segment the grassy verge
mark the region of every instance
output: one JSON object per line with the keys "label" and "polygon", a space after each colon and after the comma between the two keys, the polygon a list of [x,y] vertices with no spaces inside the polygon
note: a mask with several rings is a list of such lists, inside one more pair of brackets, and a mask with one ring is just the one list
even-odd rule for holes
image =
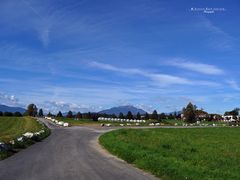
{"label": "grassy verge", "polygon": [[[8,150],[0,151],[0,160],[5,158],[19,151],[24,148],[28,147],[36,142],[40,141],[45,138],[50,134],[50,130],[47,127],[33,119],[29,117],[0,117],[0,142],[4,142],[6,145]],[[23,134],[27,132],[32,132],[32,133],[40,131],[44,129],[43,133],[39,134],[40,135],[35,135],[31,138],[25,138],[24,136],[22,141],[17,141],[16,139],[20,137],[22,137]],[[9,143],[12,140],[14,140],[14,144]]]}
{"label": "grassy verge", "polygon": [[195,128],[193,129],[131,129],[123,129],[106,133],[99,138],[100,143],[111,153],[140,168],[150,172],[158,177],[165,179],[202,179],[240,179],[239,165],[240,163],[240,128]]}

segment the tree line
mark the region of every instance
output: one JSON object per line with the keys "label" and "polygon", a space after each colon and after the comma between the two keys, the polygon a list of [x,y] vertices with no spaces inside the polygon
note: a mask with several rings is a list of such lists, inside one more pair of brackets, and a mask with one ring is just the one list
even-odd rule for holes
{"label": "tree line", "polygon": [[[136,115],[129,111],[125,116],[122,112],[117,115],[115,114],[105,114],[93,113],[89,112],[85,113],[77,112],[75,115],[72,111],[68,111],[65,116],[60,110],[57,114],[52,114],[50,111],[47,115],[47,116],[52,117],[62,117],[80,119],[90,119],[97,120],[99,116],[100,117],[110,118],[131,119],[141,119],[148,120],[150,119],[155,120],[160,122],[165,119],[182,119],[186,122],[189,123],[193,123],[197,121],[198,120],[203,120],[203,118],[198,114],[206,114],[206,118],[205,116],[204,119],[210,121],[214,120],[215,115],[216,116],[217,116],[220,120],[221,116],[217,114],[209,114],[202,109],[198,109],[196,105],[195,105],[190,102],[187,106],[183,108],[181,113],[179,113],[175,112],[170,114],[160,113],[160,114],[155,110],[151,113],[140,114],[139,111]],[[44,115],[43,109],[39,109],[39,111],[35,104],[30,104],[27,106],[27,110],[23,114],[19,112],[1,112],[0,110],[0,116],[14,116],[18,117],[25,116],[31,116],[35,117],[36,116],[43,117]],[[240,111],[240,108],[236,108],[231,111],[226,111],[224,115],[229,115],[238,116]]]}

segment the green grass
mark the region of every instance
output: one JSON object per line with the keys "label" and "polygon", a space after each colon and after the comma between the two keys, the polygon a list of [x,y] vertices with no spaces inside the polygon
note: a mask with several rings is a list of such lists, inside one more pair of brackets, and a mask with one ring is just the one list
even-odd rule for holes
{"label": "green grass", "polygon": [[57,117],[56,119],[60,121],[71,123],[69,124],[73,126],[84,125],[90,125],[88,124],[93,125],[100,124],[100,122],[96,121],[91,120],[93,119],[83,119],[75,120],[72,118],[66,118],[62,117],[62,118]]}
{"label": "green grass", "polygon": [[29,117],[0,117],[0,141],[9,142],[9,141],[18,137],[22,135],[23,133],[28,132],[36,132],[42,129],[44,127],[35,120]]}
{"label": "green grass", "polygon": [[100,143],[111,153],[140,168],[150,172],[158,177],[165,179],[192,179],[196,180],[209,179],[240,179],[240,128],[196,128],[192,129],[123,129],[106,133],[99,138]]}
{"label": "green grass", "polygon": [[[5,143],[9,145],[9,150],[0,152],[0,160],[4,159],[25,148],[35,143],[36,142],[40,141],[45,138],[50,134],[50,130],[45,126],[39,123],[35,120],[29,117],[0,117],[0,141]],[[31,139],[26,139],[22,142],[15,141],[15,145],[9,144],[9,140],[14,140],[19,137],[26,132],[30,132],[34,133],[39,131],[43,129],[45,132],[38,136],[35,136]]]}

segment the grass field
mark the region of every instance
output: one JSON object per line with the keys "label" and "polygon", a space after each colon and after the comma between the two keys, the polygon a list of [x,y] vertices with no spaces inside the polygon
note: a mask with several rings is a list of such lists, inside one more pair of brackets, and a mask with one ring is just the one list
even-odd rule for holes
{"label": "grass field", "polygon": [[99,138],[100,143],[111,153],[140,168],[150,172],[158,177],[165,179],[200,179],[198,180],[207,179],[240,179],[240,128],[190,128],[188,129],[123,129],[106,133]]}
{"label": "grass field", "polygon": [[40,130],[44,127],[35,120],[29,117],[0,117],[0,141],[9,142],[9,141],[18,137],[22,135],[23,133],[28,132],[35,132]]}
{"label": "grass field", "polygon": [[[4,151],[0,151],[0,160],[4,159],[25,148],[33,144],[38,141],[40,141],[45,138],[50,134],[50,130],[46,127],[35,120],[29,117],[0,117],[0,142],[3,142],[9,145],[9,150]],[[42,128],[45,132],[38,136],[37,138],[33,139],[29,139],[25,141],[21,142],[16,142],[16,140],[14,145],[10,145],[9,142],[10,140],[14,140],[19,137],[23,134],[27,132],[32,132],[32,133],[40,131]]]}

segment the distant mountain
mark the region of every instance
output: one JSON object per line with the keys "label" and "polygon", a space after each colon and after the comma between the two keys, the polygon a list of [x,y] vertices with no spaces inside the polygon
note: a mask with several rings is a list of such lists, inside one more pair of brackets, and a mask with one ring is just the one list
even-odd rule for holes
{"label": "distant mountain", "polygon": [[17,112],[23,113],[27,110],[26,109],[19,107],[12,107],[4,105],[0,105],[0,111],[5,112],[14,112],[12,113]]}
{"label": "distant mountain", "polygon": [[139,109],[133,106],[118,106],[120,107],[115,107],[108,109],[100,111],[99,113],[104,114],[104,113],[107,114],[112,114],[119,115],[120,112],[122,112],[125,116],[128,112],[129,111],[133,112],[131,113],[135,115],[139,112],[140,114],[144,114],[147,112],[141,109]]}

